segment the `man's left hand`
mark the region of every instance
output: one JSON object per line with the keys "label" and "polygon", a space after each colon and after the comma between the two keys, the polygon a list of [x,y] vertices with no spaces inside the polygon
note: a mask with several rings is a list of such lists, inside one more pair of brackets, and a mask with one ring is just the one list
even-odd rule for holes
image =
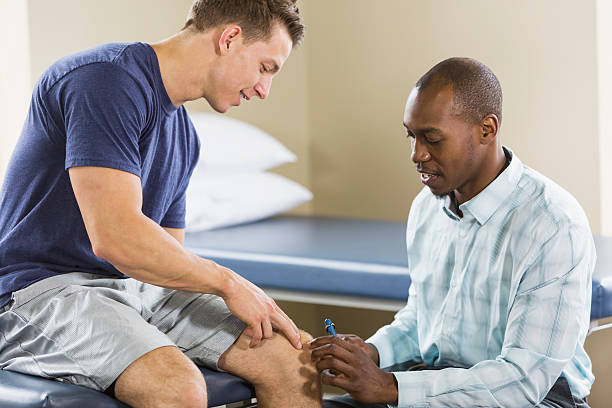
{"label": "man's left hand", "polygon": [[317,369],[322,375],[322,383],[342,388],[358,401],[366,403],[376,403],[397,404],[398,393],[396,380],[394,375],[379,368],[367,352],[367,344],[357,336],[340,334],[336,336],[328,336],[320,337],[312,341],[309,346],[312,350],[312,359],[315,363]]}

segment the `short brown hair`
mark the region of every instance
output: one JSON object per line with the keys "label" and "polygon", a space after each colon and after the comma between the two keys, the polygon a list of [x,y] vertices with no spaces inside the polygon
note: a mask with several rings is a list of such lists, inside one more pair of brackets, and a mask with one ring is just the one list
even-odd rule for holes
{"label": "short brown hair", "polygon": [[294,46],[300,43],[304,34],[304,28],[295,0],[195,0],[191,8],[183,30],[190,27],[200,31],[205,31],[213,27],[225,24],[238,24],[242,28],[245,41],[250,42],[269,39],[273,26],[277,23],[283,24],[287,29]]}

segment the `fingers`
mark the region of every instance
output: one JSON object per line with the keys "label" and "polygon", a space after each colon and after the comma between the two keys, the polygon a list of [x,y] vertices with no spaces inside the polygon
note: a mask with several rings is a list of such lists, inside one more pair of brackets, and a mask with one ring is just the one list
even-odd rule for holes
{"label": "fingers", "polygon": [[[256,347],[264,339],[272,338],[275,329],[285,335],[296,349],[302,349],[302,343],[300,340],[300,331],[294,323],[275,303],[272,299],[267,297],[262,300],[262,313],[257,317],[252,318],[249,327],[249,331],[245,331],[251,338],[250,347]],[[267,310],[271,312],[266,313]]]}
{"label": "fingers", "polygon": [[343,375],[344,374],[334,375],[323,373],[321,376],[321,382],[324,384],[333,386],[338,387],[350,393],[354,389],[352,380]]}
{"label": "fingers", "polygon": [[336,336],[321,336],[323,337],[318,337],[314,339],[309,342],[309,347],[310,349],[314,349],[325,345],[330,343],[333,339]]}
{"label": "fingers", "polygon": [[277,313],[273,315],[273,323],[277,330],[284,334],[285,336],[296,349],[302,349],[302,344],[300,340],[300,333],[298,329],[290,318],[288,318],[286,314],[279,308],[278,310],[282,313]]}
{"label": "fingers", "polygon": [[304,347],[306,345],[314,338],[310,334],[302,330],[299,330],[300,334],[300,341]]}
{"label": "fingers", "polygon": [[273,335],[273,330],[272,325],[269,320],[268,321],[267,319],[262,322],[263,334],[263,338],[266,339],[271,338]]}
{"label": "fingers", "polygon": [[353,377],[355,373],[355,369],[349,364],[339,359],[331,357],[319,360],[315,365],[318,371],[323,373],[324,376],[329,376],[328,372],[333,373],[333,376],[343,376],[349,379]]}
{"label": "fingers", "polygon": [[319,337],[313,340],[309,344],[310,349],[315,349],[332,343],[340,346],[351,351],[360,348],[351,341],[347,341],[348,338],[347,335],[340,334],[335,336],[325,336]]}
{"label": "fingers", "polygon": [[290,323],[298,334],[300,333],[300,331],[297,326],[289,316],[279,307],[275,304],[276,307],[278,312]]}
{"label": "fingers", "polygon": [[351,363],[354,359],[354,353],[341,345],[334,343],[330,343],[314,349],[311,354],[311,359],[314,361],[326,359],[329,359],[329,357],[333,357],[342,361],[346,363]]}
{"label": "fingers", "polygon": [[262,336],[262,327],[260,322],[256,322],[256,323],[250,326],[249,327],[249,332],[251,333],[247,333],[251,338],[250,346],[251,348],[255,347],[261,342]]}

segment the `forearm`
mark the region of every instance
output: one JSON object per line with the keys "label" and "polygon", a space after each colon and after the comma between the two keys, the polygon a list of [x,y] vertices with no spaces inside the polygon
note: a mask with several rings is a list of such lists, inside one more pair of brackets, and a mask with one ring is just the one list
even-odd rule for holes
{"label": "forearm", "polygon": [[166,288],[224,296],[231,292],[235,278],[235,273],[229,269],[221,266],[210,260],[201,258],[185,249],[176,239],[157,224],[141,213],[126,217],[119,223],[115,223],[116,227],[100,233],[101,237],[91,242],[97,256],[106,260],[123,273],[137,280]]}
{"label": "forearm", "polygon": [[[558,377],[562,362],[544,358],[535,365],[525,365],[509,359],[500,358],[483,361],[468,369],[458,368],[450,368],[442,370],[394,372],[398,382],[398,407],[406,407],[421,404],[432,407],[459,406],[514,407],[532,407],[538,405]],[[515,350],[509,358],[527,360],[537,357],[524,350]]]}

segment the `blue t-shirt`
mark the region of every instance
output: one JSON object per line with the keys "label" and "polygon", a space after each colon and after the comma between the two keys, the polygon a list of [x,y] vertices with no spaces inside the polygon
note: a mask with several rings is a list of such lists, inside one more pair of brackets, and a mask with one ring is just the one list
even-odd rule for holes
{"label": "blue t-shirt", "polygon": [[0,306],[7,303],[12,292],[45,278],[59,274],[77,271],[122,278],[126,277],[110,264],[94,255],[71,185],[68,173],[68,168],[83,166],[107,167],[132,173],[141,178],[143,198],[143,213],[162,227],[185,228],[185,191],[192,171],[198,159],[200,144],[195,130],[184,108],[172,104],[163,84],[156,54],[149,45],[141,43],[111,43],[63,58],[52,65],[42,76],[35,86],[28,115],[21,135],[10,162],[0,194]]}

